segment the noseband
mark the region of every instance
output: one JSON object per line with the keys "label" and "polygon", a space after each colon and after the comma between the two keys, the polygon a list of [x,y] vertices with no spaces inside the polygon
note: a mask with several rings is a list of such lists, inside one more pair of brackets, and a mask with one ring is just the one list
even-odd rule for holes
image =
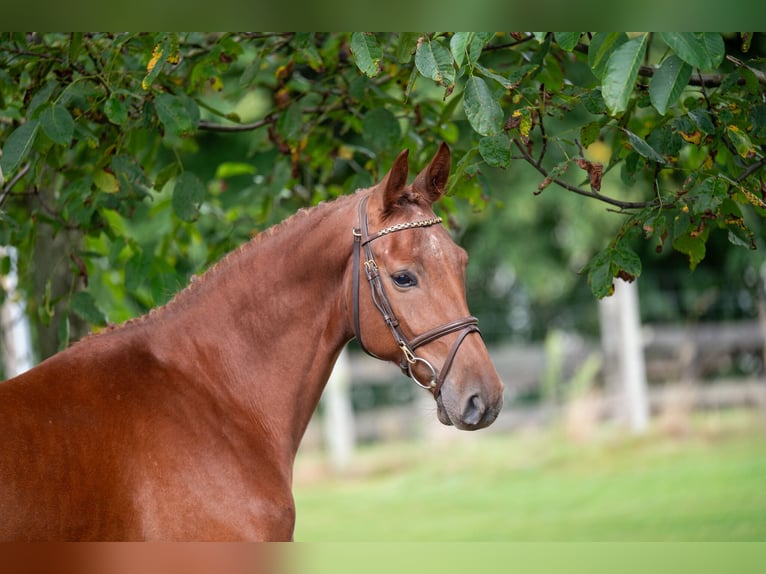
{"label": "noseband", "polygon": [[[435,397],[438,395],[458,350],[467,335],[473,332],[479,333],[477,318],[471,317],[456,320],[430,330],[409,340],[403,332],[385,292],[384,288],[371,244],[374,240],[398,231],[427,227],[441,223],[442,219],[438,217],[429,219],[397,224],[383,229],[370,236],[368,228],[368,220],[366,210],[367,196],[359,203],[359,227],[353,230],[354,242],[353,312],[356,337],[362,349],[368,354],[376,358],[382,359],[366,348],[362,340],[360,325],[359,304],[359,294],[361,250],[364,249],[364,267],[366,276],[370,285],[373,302],[382,315],[402,353],[400,364],[402,371],[421,387],[431,391]],[[415,349],[456,331],[460,331],[439,373],[428,360],[415,355]],[[412,370],[419,362],[430,371],[431,377],[428,383],[420,382]]]}

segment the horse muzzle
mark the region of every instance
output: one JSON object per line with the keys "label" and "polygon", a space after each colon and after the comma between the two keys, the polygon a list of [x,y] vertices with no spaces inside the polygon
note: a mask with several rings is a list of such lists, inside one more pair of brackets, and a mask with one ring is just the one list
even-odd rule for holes
{"label": "horse muzzle", "polygon": [[442,424],[455,427],[461,430],[478,430],[486,427],[494,422],[502,408],[503,402],[502,383],[499,392],[489,394],[482,386],[477,386],[474,391],[456,392],[451,389],[451,384],[447,383],[436,397],[437,411],[437,417]]}

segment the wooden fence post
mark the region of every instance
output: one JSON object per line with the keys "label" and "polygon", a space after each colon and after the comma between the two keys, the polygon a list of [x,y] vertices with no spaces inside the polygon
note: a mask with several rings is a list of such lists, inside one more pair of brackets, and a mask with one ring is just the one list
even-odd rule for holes
{"label": "wooden fence post", "polygon": [[604,370],[608,388],[617,398],[618,418],[626,420],[633,433],[640,434],[647,430],[649,418],[649,411],[645,363],[640,321],[637,288],[636,283],[629,283],[616,279],[614,294],[602,300],[599,307],[600,311],[601,335],[604,352]]}
{"label": "wooden fence post", "polygon": [[336,472],[342,472],[347,469],[351,461],[355,445],[355,437],[354,418],[350,394],[350,383],[351,379],[350,366],[347,348],[344,348],[338,358],[324,391],[322,398],[324,408],[323,427],[325,440],[329,453],[331,465]]}

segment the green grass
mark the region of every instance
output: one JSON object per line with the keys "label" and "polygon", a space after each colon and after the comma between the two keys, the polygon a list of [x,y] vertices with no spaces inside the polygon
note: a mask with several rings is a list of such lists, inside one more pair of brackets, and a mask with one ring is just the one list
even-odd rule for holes
{"label": "green grass", "polygon": [[359,451],[349,474],[334,478],[315,455],[301,454],[296,467],[295,493],[297,509],[296,541],[766,541],[766,430],[762,413],[739,412],[707,415],[695,419],[693,430],[683,437],[668,437],[655,432],[636,439],[605,430],[589,444],[575,444],[557,430],[512,434],[462,433],[447,441],[369,447]]}

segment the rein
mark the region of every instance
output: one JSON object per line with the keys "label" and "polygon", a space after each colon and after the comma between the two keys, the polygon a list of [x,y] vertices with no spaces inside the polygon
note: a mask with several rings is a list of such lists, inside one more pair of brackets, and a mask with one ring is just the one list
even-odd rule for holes
{"label": "rein", "polygon": [[[353,229],[354,245],[353,309],[355,334],[360,346],[368,355],[382,359],[366,348],[362,340],[359,313],[359,286],[360,280],[361,250],[364,250],[364,268],[367,279],[370,285],[373,302],[382,315],[402,353],[402,358],[399,365],[402,371],[421,387],[431,391],[435,398],[439,393],[459,348],[466,336],[473,332],[479,333],[477,318],[469,317],[455,320],[430,330],[409,340],[402,330],[385,291],[371,244],[374,240],[398,231],[427,227],[441,223],[442,219],[438,217],[393,225],[372,234],[369,233],[366,206],[368,198],[364,197],[359,205],[359,227]],[[440,372],[427,360],[415,354],[415,349],[456,331],[461,331],[445,361]],[[426,383],[420,382],[412,370],[419,362],[431,372],[430,380]]]}

